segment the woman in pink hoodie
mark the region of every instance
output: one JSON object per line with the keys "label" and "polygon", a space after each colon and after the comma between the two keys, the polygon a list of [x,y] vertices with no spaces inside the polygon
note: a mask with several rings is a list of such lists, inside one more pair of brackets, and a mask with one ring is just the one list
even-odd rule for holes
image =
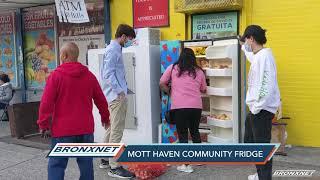
{"label": "woman in pink hoodie", "polygon": [[[207,88],[205,75],[203,70],[197,64],[195,55],[192,49],[184,48],[181,53],[178,62],[175,63],[167,68],[160,80],[160,86],[163,91],[170,95],[172,101],[171,106],[171,110],[173,110],[173,117],[176,124],[179,142],[182,143],[188,143],[188,131],[190,132],[192,139],[193,143],[201,143],[201,140],[199,130],[199,126],[202,110],[202,102],[201,93],[205,93]],[[188,165],[183,165],[178,167],[178,171],[189,172],[193,172],[192,166]],[[169,87],[169,83],[171,80],[171,90]]]}

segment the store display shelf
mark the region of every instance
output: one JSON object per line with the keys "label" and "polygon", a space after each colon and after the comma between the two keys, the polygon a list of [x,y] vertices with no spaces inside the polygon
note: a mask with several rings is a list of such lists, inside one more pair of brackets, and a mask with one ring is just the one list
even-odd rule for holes
{"label": "store display shelf", "polygon": [[208,86],[207,89],[207,93],[208,95],[219,96],[232,96],[232,89],[230,88],[217,88]]}
{"label": "store display shelf", "polygon": [[232,69],[213,69],[207,68],[206,71],[206,76],[212,77],[213,76],[232,76]]}
{"label": "store display shelf", "polygon": [[231,120],[222,120],[211,117],[207,117],[207,121],[208,125],[213,126],[215,126],[225,128],[232,128],[233,126],[233,121]]}
{"label": "store display shelf", "polygon": [[231,139],[227,139],[214,136],[211,134],[209,134],[208,137],[208,141],[209,143],[224,144],[232,143],[234,141]]}

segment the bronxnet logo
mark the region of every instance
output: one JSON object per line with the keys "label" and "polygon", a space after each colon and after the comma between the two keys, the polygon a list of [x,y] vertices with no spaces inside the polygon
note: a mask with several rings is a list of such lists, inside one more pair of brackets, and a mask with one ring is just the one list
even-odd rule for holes
{"label": "bronxnet logo", "polygon": [[273,175],[275,177],[312,177],[312,174],[317,170],[276,170]]}
{"label": "bronxnet logo", "polygon": [[119,155],[123,149],[124,148],[124,144],[120,143],[113,144],[109,143],[57,143],[55,147],[52,149],[48,155],[48,157],[114,157]]}

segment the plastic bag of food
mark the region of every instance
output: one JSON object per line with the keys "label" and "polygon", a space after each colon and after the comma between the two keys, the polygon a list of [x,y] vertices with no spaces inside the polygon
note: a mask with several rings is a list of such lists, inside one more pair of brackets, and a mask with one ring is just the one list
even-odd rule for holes
{"label": "plastic bag of food", "polygon": [[138,164],[140,165],[130,165],[128,168],[129,171],[135,174],[137,179],[146,180],[150,180],[160,176],[166,172],[167,168],[167,166],[162,164],[152,164],[144,165]]}

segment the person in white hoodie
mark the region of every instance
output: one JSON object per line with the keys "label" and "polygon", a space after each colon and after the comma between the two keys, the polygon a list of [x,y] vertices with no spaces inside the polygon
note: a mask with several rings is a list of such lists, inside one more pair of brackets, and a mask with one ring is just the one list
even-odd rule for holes
{"label": "person in white hoodie", "polygon": [[[9,79],[8,75],[3,73],[4,74],[0,74],[0,109],[5,109],[5,108],[9,103],[11,100],[13,96],[13,89]],[[8,118],[8,113],[7,116]]]}
{"label": "person in white hoodie", "polygon": [[[271,139],[272,120],[280,104],[280,94],[278,86],[276,65],[274,57],[270,48],[265,48],[264,45],[267,41],[266,36],[266,31],[257,25],[249,25],[246,29],[243,35],[240,39],[240,44],[242,44],[242,49],[247,59],[251,63],[248,78],[248,88],[246,98],[246,103],[250,111],[247,116],[245,124],[245,128],[244,143],[270,143]],[[264,165],[256,165],[257,172],[256,174],[248,176],[248,180],[272,180],[272,159]]]}

